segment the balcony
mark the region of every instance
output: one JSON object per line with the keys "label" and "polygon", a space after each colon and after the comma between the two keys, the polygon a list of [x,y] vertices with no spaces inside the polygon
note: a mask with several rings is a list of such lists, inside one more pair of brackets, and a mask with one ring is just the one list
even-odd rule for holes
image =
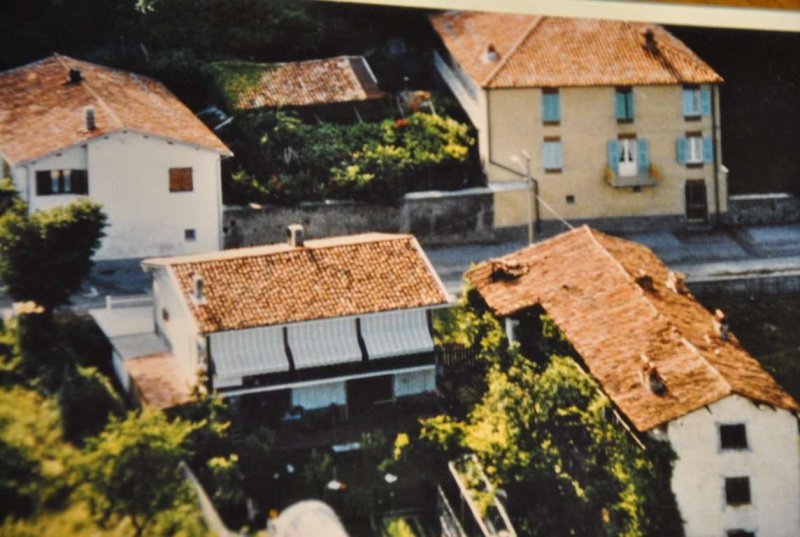
{"label": "balcony", "polygon": [[657,186],[659,181],[662,177],[660,169],[652,163],[649,167],[649,172],[645,175],[640,174],[627,176],[621,176],[617,174],[607,165],[603,172],[603,178],[608,185],[617,188],[625,188],[650,187]]}

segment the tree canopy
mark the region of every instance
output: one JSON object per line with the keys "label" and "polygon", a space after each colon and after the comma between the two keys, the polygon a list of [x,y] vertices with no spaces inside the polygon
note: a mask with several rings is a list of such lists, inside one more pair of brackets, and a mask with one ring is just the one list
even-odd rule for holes
{"label": "tree canopy", "polygon": [[103,523],[108,523],[116,517],[128,517],[136,531],[137,536],[142,534],[160,512],[176,507],[186,486],[179,469],[179,463],[188,454],[184,440],[198,426],[178,419],[171,422],[158,410],[146,409],[138,413],[131,410],[123,421],[114,416],[101,434],[88,440],[84,451],[76,465],[76,473],[85,484],[83,491],[93,513]]}
{"label": "tree canopy", "polygon": [[90,273],[93,264],[92,257],[99,247],[107,224],[107,218],[97,203],[81,200],[45,211],[38,211],[28,214],[24,203],[19,201],[0,217],[0,279],[7,285],[9,294],[15,301],[32,301],[41,306],[48,312],[58,306],[66,303],[71,295],[78,291],[83,281]]}

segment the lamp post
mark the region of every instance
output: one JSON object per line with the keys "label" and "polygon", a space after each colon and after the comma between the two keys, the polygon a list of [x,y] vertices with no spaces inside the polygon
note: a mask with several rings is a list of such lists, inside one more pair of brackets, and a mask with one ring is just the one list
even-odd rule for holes
{"label": "lamp post", "polygon": [[[538,204],[536,214],[536,226],[534,229],[534,222],[533,209],[534,199],[538,198],[538,183],[531,175],[530,164],[531,166],[531,155],[524,149],[521,153],[525,160],[524,167],[526,181],[529,191],[527,198],[528,218],[528,237],[529,245],[532,245],[535,239],[535,231],[539,232],[538,215]],[[522,164],[520,159],[516,154],[510,159],[518,164]]]}

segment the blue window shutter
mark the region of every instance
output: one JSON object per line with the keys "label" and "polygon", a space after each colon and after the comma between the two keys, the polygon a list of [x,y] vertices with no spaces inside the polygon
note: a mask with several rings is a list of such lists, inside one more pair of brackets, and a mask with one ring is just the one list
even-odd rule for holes
{"label": "blue window shutter", "polygon": [[677,159],[679,164],[685,164],[687,155],[687,138],[678,138],[677,143]]}
{"label": "blue window shutter", "polygon": [[627,105],[628,119],[634,119],[635,115],[634,108],[634,96],[632,87],[630,91],[626,95]]}
{"label": "blue window shutter", "polygon": [[649,160],[649,145],[647,140],[640,139],[637,140],[638,158],[638,171],[639,175],[644,176],[649,176],[649,169],[650,165]]}
{"label": "blue window shutter", "polygon": [[556,163],[556,169],[563,169],[563,158],[562,143],[559,141],[553,143]]}
{"label": "blue window shutter", "polygon": [[619,91],[615,91],[615,101],[616,119],[627,119],[626,114],[626,93]]}
{"label": "blue window shutter", "polygon": [[554,121],[560,121],[559,98],[559,93],[542,93],[542,120],[547,122]]}
{"label": "blue window shutter", "polygon": [[702,114],[705,116],[709,116],[712,114],[711,97],[711,93],[710,89],[705,88],[701,90]]}
{"label": "blue window shutter", "polygon": [[617,139],[609,140],[607,147],[608,155],[608,164],[610,168],[611,168],[615,175],[618,175],[618,167],[619,143]]}
{"label": "blue window shutter", "polygon": [[704,153],[704,161],[709,163],[713,161],[714,155],[713,143],[712,138],[707,137],[703,139]]}
{"label": "blue window shutter", "polygon": [[542,164],[544,169],[552,169],[550,158],[551,160],[551,156],[550,145],[548,142],[543,142],[542,147]]}
{"label": "blue window shutter", "polygon": [[693,90],[689,89],[683,89],[682,100],[683,116],[691,116],[696,115],[694,108]]}

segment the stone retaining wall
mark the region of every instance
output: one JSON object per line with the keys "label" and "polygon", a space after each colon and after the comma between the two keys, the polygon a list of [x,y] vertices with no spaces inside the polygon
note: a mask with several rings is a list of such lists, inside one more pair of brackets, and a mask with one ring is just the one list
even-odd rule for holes
{"label": "stone retaining wall", "polygon": [[762,194],[731,196],[729,200],[727,220],[731,225],[764,225],[796,223],[800,222],[800,198],[787,194],[777,193],[779,194]]}

